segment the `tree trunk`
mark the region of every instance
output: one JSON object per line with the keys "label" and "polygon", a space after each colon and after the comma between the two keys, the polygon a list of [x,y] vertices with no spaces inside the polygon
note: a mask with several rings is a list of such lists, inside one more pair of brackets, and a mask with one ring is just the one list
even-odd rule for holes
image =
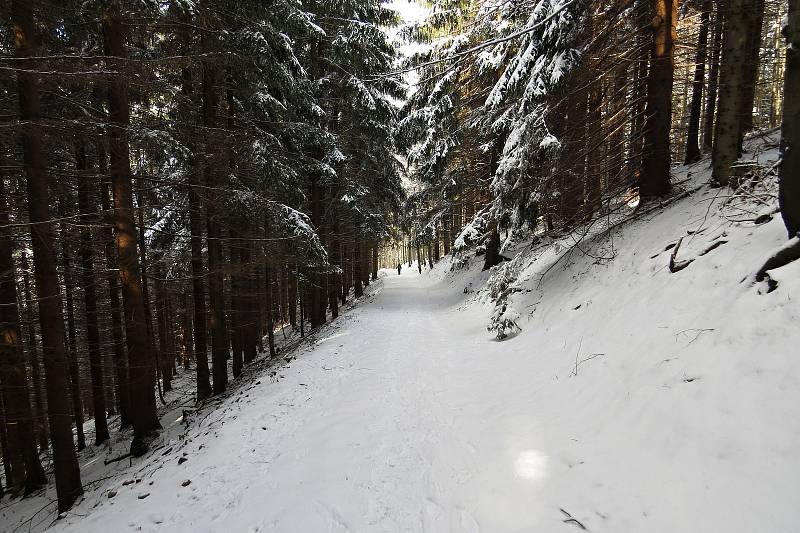
{"label": "tree trunk", "polygon": [[9,433],[10,429],[7,426],[7,422],[5,406],[6,399],[6,393],[0,379],[0,453],[3,459],[3,471],[7,485],[5,490],[0,482],[0,498],[5,495],[6,490],[12,490],[12,497],[16,496],[11,488],[15,486],[20,487],[24,486],[24,479],[25,471],[19,450],[9,449]]}
{"label": "tree trunk", "polygon": [[695,60],[696,64],[693,78],[692,95],[686,145],[685,164],[694,163],[700,159],[701,153],[699,142],[699,136],[702,101],[705,73],[705,65],[707,57],[707,47],[710,12],[712,7],[711,0],[704,0],[702,7]]}
{"label": "tree trunk", "polygon": [[189,189],[188,194],[189,212],[192,279],[194,342],[194,352],[196,360],[197,386],[197,400],[202,401],[209,397],[212,393],[208,363],[207,334],[206,289],[205,285],[206,273],[203,263],[202,240],[202,216],[199,195],[196,189],[200,186],[198,169],[192,167],[189,174]]}
{"label": "tree trunk", "polygon": [[720,69],[720,88],[712,158],[712,181],[715,185],[726,186],[730,183],[731,166],[738,158],[740,153],[741,113],[746,91],[746,71],[742,66],[747,64],[749,53],[747,46],[749,9],[751,0],[727,0],[723,2],[724,8],[720,9],[725,21]]}
{"label": "tree trunk", "polygon": [[672,107],[672,93],[674,70],[674,49],[677,0],[651,0],[653,40],[651,47],[649,72],[647,80],[647,96],[645,112],[644,140],[641,173],[639,177],[639,187],[640,197],[644,199],[663,196],[669,193],[671,188],[670,179],[671,156],[670,151],[670,134]]}
{"label": "tree trunk", "polygon": [[340,301],[342,305],[346,304],[349,295],[350,281],[350,266],[352,262],[351,255],[348,254],[347,242],[342,242],[340,250],[341,264],[342,272],[340,276],[341,286],[339,291]]}
{"label": "tree trunk", "polygon": [[759,76],[760,53],[762,38],[762,30],[765,7],[765,0],[749,0],[750,6],[748,10],[747,47],[747,61],[743,67],[745,71],[744,93],[742,103],[739,142],[741,153],[741,145],[744,134],[754,128],[753,111],[756,87]]}
{"label": "tree trunk", "polygon": [[[217,204],[221,201],[218,156],[220,144],[215,131],[218,125],[219,94],[218,96],[219,69],[210,58],[203,61],[202,97],[203,119],[205,130],[206,217],[209,279],[209,324],[212,335],[212,357],[213,391],[215,395],[225,391],[227,383],[227,361],[230,353],[225,306],[223,266],[224,262],[220,221],[222,215]],[[202,39],[202,49],[205,54],[213,54],[215,50],[209,17],[207,1],[200,4],[202,24],[205,29]]]}
{"label": "tree trunk", "polygon": [[[201,173],[194,156],[189,164],[188,177],[188,200],[192,281],[193,319],[188,319],[192,322],[193,330],[194,354],[196,362],[197,396],[198,402],[207,399],[212,393],[208,363],[207,338],[206,288],[205,286],[206,272],[204,268],[202,255],[203,221],[199,189]],[[187,101],[191,101],[194,94],[191,69],[185,67],[182,71],[181,86],[181,93]],[[192,45],[188,31],[183,31],[181,35],[183,53],[190,54]],[[187,23],[191,23],[191,18],[187,13],[186,18]],[[192,146],[193,153],[197,147]]]}
{"label": "tree trunk", "polygon": [[[341,273],[333,273],[328,275],[328,304],[331,310],[332,319],[338,318],[339,313],[339,299],[342,283],[340,277]],[[334,220],[331,232],[329,250],[333,265],[340,268],[342,264],[341,249],[339,242],[339,228]]]}
{"label": "tree trunk", "polygon": [[181,309],[181,325],[183,366],[186,371],[190,368],[190,362],[194,359],[193,344],[193,329],[192,316],[190,310],[190,294],[185,288],[182,292]]}
{"label": "tree trunk", "polygon": [[787,24],[785,28],[785,36],[788,42],[784,83],[784,105],[781,144],[780,148],[781,162],[779,169],[779,199],[782,216],[790,238],[796,236],[800,231],[800,0],[789,0]]}
{"label": "tree trunk", "polygon": [[[101,207],[107,218],[105,227],[103,230],[104,252],[108,274],[107,279],[108,285],[111,323],[113,360],[116,377],[117,397],[119,404],[121,429],[131,426],[129,380],[129,367],[125,349],[125,343],[120,298],[119,278],[117,272],[117,263],[115,249],[115,241],[113,231],[114,214],[111,210],[111,203],[107,183],[101,183]],[[101,141],[97,143],[99,169],[101,174],[105,176],[107,171],[105,144]]]}
{"label": "tree trunk", "polygon": [[[63,277],[65,292],[65,305],[67,317],[67,339],[72,408],[76,431],[78,452],[86,447],[85,443],[83,405],[81,396],[80,373],[77,350],[73,300],[73,287],[71,255],[65,229],[62,226],[62,245]],[[65,209],[61,214],[63,218],[68,215]],[[63,206],[63,201],[59,203]]]}
{"label": "tree trunk", "polygon": [[718,89],[719,71],[719,64],[721,52],[721,43],[723,24],[724,23],[722,10],[719,5],[720,0],[715,0],[716,7],[714,21],[714,38],[711,53],[710,65],[706,103],[705,120],[703,138],[703,148],[704,152],[710,152],[713,148],[713,137],[716,109]]}
{"label": "tree trunk", "polygon": [[297,325],[297,303],[298,299],[297,280],[296,259],[292,257],[289,264],[288,283],[288,289],[289,311],[289,320],[290,324],[294,329]]}
{"label": "tree trunk", "polygon": [[171,390],[172,357],[169,352],[168,298],[162,272],[157,271],[156,276],[158,280],[155,285],[156,297],[156,318],[158,326],[158,337],[160,357],[159,360],[164,392]]}
{"label": "tree trunk", "polygon": [[249,363],[254,361],[257,355],[258,335],[258,319],[259,315],[255,297],[257,293],[257,272],[254,267],[253,262],[253,252],[254,244],[251,240],[243,243],[242,254],[242,262],[245,270],[244,279],[242,303],[245,309],[244,318],[245,322],[243,335],[244,343],[244,362]]}
{"label": "tree trunk", "polygon": [[378,246],[376,242],[372,248],[372,279],[373,281],[377,280],[378,276]]}
{"label": "tree trunk", "polygon": [[98,320],[96,289],[97,282],[95,274],[94,257],[94,238],[91,227],[97,224],[97,212],[93,197],[94,185],[92,178],[87,174],[86,150],[83,141],[76,143],[76,168],[79,177],[78,196],[78,208],[83,221],[80,232],[81,278],[83,287],[86,324],[86,339],[89,358],[95,428],[95,446],[110,438],[106,416],[106,408],[101,350],[101,344]]}
{"label": "tree trunk", "polygon": [[47,422],[45,399],[42,395],[41,364],[37,346],[33,301],[30,281],[28,272],[29,268],[24,250],[21,255],[24,264],[23,271],[23,287],[25,306],[25,320],[27,324],[28,359],[31,370],[31,376],[34,392],[34,409],[35,425],[40,451],[48,449],[48,442],[49,426]]}
{"label": "tree trunk", "polygon": [[362,242],[360,243],[361,249],[360,253],[361,255],[362,263],[360,271],[361,275],[361,280],[364,288],[369,287],[370,271],[370,262],[369,247]]}
{"label": "tree trunk", "polygon": [[[109,80],[109,114],[111,123],[109,128],[110,170],[113,192],[115,233],[128,353],[129,379],[130,416],[134,431],[131,452],[136,457],[148,452],[148,437],[161,427],[157,416],[154,391],[153,354],[148,338],[140,263],[137,252],[137,232],[134,220],[133,199],[128,138],[129,116],[129,103],[127,82],[120,74]],[[125,59],[124,32],[121,16],[116,5],[112,4],[103,12],[102,20],[106,52],[110,57]]]}
{"label": "tree trunk", "polygon": [[33,415],[30,403],[24,353],[22,347],[16,286],[16,272],[13,259],[13,237],[9,227],[10,219],[4,180],[0,175],[0,383],[2,383],[2,399],[4,410],[4,419],[2,423],[7,430],[5,442],[3,446],[3,458],[11,468],[11,472],[6,472],[6,485],[13,494],[17,494],[21,489],[27,495],[46,485],[47,481],[39,457],[34,429]]}
{"label": "tree trunk", "polygon": [[266,299],[267,327],[268,345],[270,358],[274,358],[276,354],[274,339],[274,324],[272,286],[272,267],[268,258],[265,261],[265,283]]}
{"label": "tree trunk", "polygon": [[356,240],[353,247],[353,275],[354,297],[357,298],[363,295],[362,278],[362,246],[360,241]]}
{"label": "tree trunk", "polygon": [[243,275],[242,246],[244,246],[241,234],[232,227],[230,233],[230,278],[231,310],[230,314],[231,322],[232,368],[233,378],[240,377],[244,363],[244,326],[243,322],[244,308],[242,304],[243,293],[242,280]]}
{"label": "tree trunk", "polygon": [[500,237],[496,226],[490,230],[489,236],[486,242],[486,246],[483,270],[488,270],[494,266],[498,265],[501,261],[499,250],[500,250]]}
{"label": "tree trunk", "polygon": [[[27,180],[28,204],[31,236],[44,358],[48,412],[51,434],[58,506],[58,512],[66,512],[83,492],[77,458],[73,444],[68,405],[68,364],[64,341],[64,328],[61,295],[56,267],[53,227],[49,210],[50,201],[40,120],[39,86],[36,74],[21,69],[17,74],[20,120],[28,125],[21,132],[25,173]],[[31,3],[26,0],[13,0],[11,12],[15,50],[18,57],[35,56],[39,53],[35,36]],[[35,71],[36,63],[25,61],[21,66]]]}

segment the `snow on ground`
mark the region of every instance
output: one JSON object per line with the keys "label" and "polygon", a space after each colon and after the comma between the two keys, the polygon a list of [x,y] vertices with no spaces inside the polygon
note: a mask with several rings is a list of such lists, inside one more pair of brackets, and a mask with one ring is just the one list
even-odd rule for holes
{"label": "snow on ground", "polygon": [[[800,360],[797,356],[800,277],[796,263],[772,273],[779,284],[774,292],[741,281],[787,238],[778,215],[765,224],[731,223],[719,209],[724,191],[704,187],[667,207],[613,230],[612,237],[589,239],[583,249],[561,258],[566,240],[527,253],[511,303],[520,314],[521,332],[500,343],[485,329],[491,308],[481,288],[489,275],[480,271],[480,257],[453,274],[449,258],[419,276],[416,266],[384,271],[361,302],[298,349],[289,365],[256,372],[215,409],[193,417],[185,433],[145,463],[115,472],[91,487],[83,501],[52,529],[56,531],[315,532],[549,532],[586,530],[593,532],[790,532],[800,524],[800,410]],[[670,274],[668,245],[684,237],[677,259],[695,259],[686,269]],[[704,180],[706,162],[675,172],[696,174],[684,186]],[[699,255],[721,239],[728,242]]]}

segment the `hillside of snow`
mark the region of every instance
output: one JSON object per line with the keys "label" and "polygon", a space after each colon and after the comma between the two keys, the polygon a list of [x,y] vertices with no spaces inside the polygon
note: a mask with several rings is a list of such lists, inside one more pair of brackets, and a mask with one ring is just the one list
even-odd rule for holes
{"label": "hillside of snow", "polygon": [[[677,199],[605,231],[547,241],[542,237],[517,246],[515,259],[490,273],[480,271],[482,258],[473,258],[456,270],[450,257],[419,275],[416,266],[384,271],[360,302],[298,347],[282,366],[258,367],[219,406],[182,418],[178,410],[161,448],[142,460],[116,462],[97,472],[81,503],[59,520],[47,519],[47,495],[2,507],[3,529],[72,532],[144,531],[209,532],[571,532],[783,532],[798,531],[800,482],[800,382],[799,331],[800,263],[771,272],[776,288],[745,280],[786,237],[768,181],[731,199],[731,191],[706,187],[708,161],[676,169]],[[490,275],[512,268],[507,303],[521,329],[500,342],[486,327],[495,306],[485,285]],[[750,145],[764,169],[777,157],[770,138]],[[692,261],[673,273],[668,263],[680,239],[674,262]],[[45,505],[35,521],[29,515]]]}

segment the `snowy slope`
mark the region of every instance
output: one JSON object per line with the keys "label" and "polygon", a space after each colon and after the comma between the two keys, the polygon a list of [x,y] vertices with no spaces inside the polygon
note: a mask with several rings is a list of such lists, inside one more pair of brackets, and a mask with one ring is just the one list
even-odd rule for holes
{"label": "snowy slope", "polygon": [[[509,303],[519,312],[521,332],[499,343],[485,328],[492,305],[482,287],[487,279],[477,259],[453,273],[446,258],[432,271],[385,271],[361,303],[300,348],[289,365],[254,376],[218,408],[192,420],[185,432],[148,463],[112,472],[111,478],[94,484],[74,511],[53,526],[53,531],[318,532],[548,532],[588,530],[594,532],[791,532],[800,525],[800,381],[799,332],[800,265],[790,265],[772,274],[779,284],[775,291],[741,282],[786,237],[779,216],[764,224],[732,223],[731,206],[720,210],[726,192],[704,187],[640,219],[618,226],[610,235],[589,240],[564,258],[568,238],[523,254],[518,261],[520,279]],[[675,170],[689,191],[706,179],[705,163]],[[687,268],[671,274],[667,246],[683,237],[677,259],[695,259]],[[771,211],[772,203],[755,201],[754,214]],[[774,149],[758,155],[768,168]],[[728,241],[703,255],[698,255],[719,240]]]}

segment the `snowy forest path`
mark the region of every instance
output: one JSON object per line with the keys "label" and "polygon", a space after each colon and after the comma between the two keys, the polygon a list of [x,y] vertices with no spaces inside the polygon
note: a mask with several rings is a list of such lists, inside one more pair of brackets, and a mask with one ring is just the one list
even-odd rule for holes
{"label": "snowy forest path", "polygon": [[304,384],[293,388],[309,396],[301,408],[287,417],[296,421],[296,430],[278,439],[274,448],[285,451],[270,464],[263,476],[275,480],[271,491],[279,502],[275,520],[263,522],[268,531],[446,531],[475,533],[482,530],[478,516],[491,517],[492,531],[516,530],[530,523],[535,500],[535,484],[531,484],[540,466],[537,453],[514,442],[524,425],[500,415],[503,383],[489,380],[484,364],[499,345],[488,338],[482,316],[457,310],[464,294],[435,284],[409,268],[401,277],[387,270],[366,311],[349,314],[333,334],[316,342],[314,350],[299,357],[285,374],[295,371]]}
{"label": "snowy forest path", "polygon": [[[127,525],[149,531],[168,525],[170,531],[397,532],[479,532],[483,520],[495,531],[520,531],[535,523],[537,479],[542,460],[530,446],[530,414],[508,406],[507,395],[520,393],[490,375],[499,346],[485,331],[482,313],[461,312],[457,307],[463,300],[463,291],[434,282],[409,268],[400,276],[388,269],[355,308],[321,330],[290,364],[262,378],[225,405],[184,448],[190,459],[179,466],[169,460],[147,488],[159,496],[146,498],[148,513],[137,512],[137,492],[121,489],[113,501],[100,499],[100,506],[76,526],[87,527],[87,521],[107,525],[109,519],[120,520],[120,505],[129,505]],[[179,487],[185,478],[193,481],[185,488]]]}

